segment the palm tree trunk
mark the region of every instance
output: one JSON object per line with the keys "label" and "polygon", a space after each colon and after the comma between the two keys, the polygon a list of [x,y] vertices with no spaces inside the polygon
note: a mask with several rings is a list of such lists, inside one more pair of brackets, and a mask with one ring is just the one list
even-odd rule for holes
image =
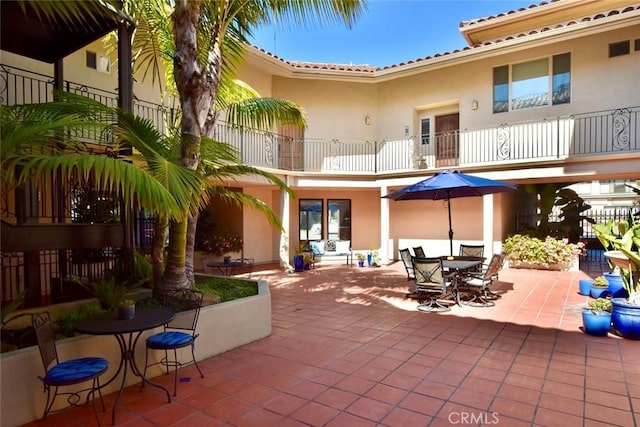
{"label": "palm tree trunk", "polygon": [[[197,57],[198,47],[197,33],[200,16],[200,3],[195,1],[177,1],[173,15],[176,50],[174,62],[174,77],[180,98],[182,114],[181,125],[182,138],[181,151],[181,164],[193,170],[197,170],[200,160],[201,138],[207,129],[212,129],[216,117],[212,113],[220,80],[221,54],[219,47],[210,47],[210,59],[205,67],[201,67]],[[169,254],[165,271],[164,285],[171,287],[193,284],[194,266],[193,260],[196,222],[194,218],[170,227]]]}
{"label": "palm tree trunk", "polygon": [[154,232],[152,242],[152,255],[153,277],[153,285],[161,283],[164,272],[164,261],[165,239],[168,223],[167,215],[158,215],[158,217],[154,225]]}
{"label": "palm tree trunk", "polygon": [[168,291],[189,288],[190,285],[186,278],[185,257],[186,233],[188,221],[176,222],[178,221],[172,221],[169,226],[169,240],[171,243],[168,248],[167,261],[163,278],[156,286],[160,293],[164,293]]}
{"label": "palm tree trunk", "polygon": [[194,254],[195,238],[197,223],[197,218],[191,216],[188,221],[186,233],[186,240],[185,263],[185,274],[190,286],[194,286]]}

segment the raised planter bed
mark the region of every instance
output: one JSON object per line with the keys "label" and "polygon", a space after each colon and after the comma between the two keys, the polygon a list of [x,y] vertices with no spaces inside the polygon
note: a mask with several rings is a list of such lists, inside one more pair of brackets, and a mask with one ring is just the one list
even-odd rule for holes
{"label": "raised planter bed", "polygon": [[[265,337],[271,335],[271,301],[267,282],[257,280],[258,295],[204,307],[201,310],[197,329],[200,335],[196,345],[196,359],[202,360]],[[0,354],[0,368],[2,427],[18,426],[40,418],[44,408],[46,395],[37,376],[42,375],[44,371],[38,348],[34,346]],[[117,368],[120,358],[119,349],[115,342],[115,338],[110,336],[90,336],[82,335],[56,342],[60,360],[90,355],[99,355],[108,359],[110,366],[105,378],[109,378]],[[144,338],[150,334],[158,332],[160,328],[144,332],[136,349],[136,359],[141,366],[144,361]],[[104,389],[103,393],[109,393],[117,390],[120,384],[119,379]],[[157,366],[157,369],[148,371],[148,376],[152,377],[165,373]],[[132,375],[127,375],[128,385],[139,382],[139,378]]]}

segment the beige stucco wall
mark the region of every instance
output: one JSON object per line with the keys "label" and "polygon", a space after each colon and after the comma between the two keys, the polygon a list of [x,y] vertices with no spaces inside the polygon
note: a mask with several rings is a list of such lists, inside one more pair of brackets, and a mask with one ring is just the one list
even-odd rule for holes
{"label": "beige stucco wall", "polygon": [[[195,346],[196,360],[202,360],[265,337],[271,335],[271,298],[267,283],[263,281],[257,281],[259,295],[201,308],[197,329],[199,336]],[[0,354],[0,371],[2,427],[13,427],[39,419],[43,414],[46,398],[41,381],[36,377],[43,374],[43,368],[37,346]],[[97,355],[106,358],[109,362],[109,369],[102,380],[107,381],[116,371],[120,358],[119,348],[113,336],[96,336],[83,335],[56,342],[60,360]],[[161,327],[143,333],[135,350],[135,356],[138,367],[144,363],[145,353],[144,339],[153,333],[161,331]],[[101,393],[108,394],[117,391],[121,383],[121,376],[118,379],[104,388]],[[150,379],[165,372],[159,365],[147,371]],[[126,385],[139,383],[140,379],[128,372]],[[180,360],[188,360],[190,349],[181,349]],[[57,399],[55,408],[64,407],[64,397]],[[121,420],[124,409],[119,409],[116,416]],[[162,352],[153,352],[152,357],[160,358]]]}
{"label": "beige stucco wall", "polygon": [[[274,96],[282,97],[298,103],[306,110],[308,117],[308,127],[305,133],[305,138],[318,139],[335,139],[350,141],[374,141],[379,130],[380,122],[377,112],[378,104],[376,87],[369,84],[325,81],[317,80],[301,80],[275,77],[273,86]],[[364,120],[367,115],[371,118],[371,124],[367,125]]]}
{"label": "beige stucco wall", "polygon": [[[640,25],[619,30],[596,34],[525,49],[519,48],[503,53],[490,52],[486,55],[478,55],[474,57],[405,77],[398,76],[384,81],[373,79],[368,82],[329,81],[320,77],[312,78],[272,77],[273,95],[293,100],[304,107],[309,117],[309,127],[305,135],[310,138],[339,139],[366,141],[401,139],[405,134],[405,126],[409,126],[409,135],[420,135],[419,119],[458,111],[460,115],[460,129],[473,129],[491,127],[507,122],[512,123],[620,107],[640,105],[640,70],[637,53],[608,59],[608,45],[613,42],[637,38]],[[568,104],[532,108],[497,114],[492,112],[493,84],[493,67],[522,62],[566,52],[571,52],[572,101]],[[244,75],[250,84],[263,85],[269,74],[251,67]],[[368,114],[371,118],[371,126],[364,125],[364,118]],[[478,101],[478,110],[472,110],[471,106],[473,100]]]}
{"label": "beige stucco wall", "polygon": [[[247,207],[243,207],[243,230],[245,247],[244,252],[244,256],[248,258],[253,258],[256,263],[272,262],[278,259],[277,252],[279,233],[277,229],[271,226],[263,214],[253,208]],[[280,214],[279,199],[275,196],[279,193],[270,187],[250,186],[243,189],[244,192],[258,198],[270,206],[273,211],[278,215]]]}
{"label": "beige stucco wall", "polygon": [[[378,249],[380,245],[380,228],[379,189],[364,189],[348,188],[340,189],[320,188],[318,189],[298,189],[296,192],[298,199],[292,202],[290,212],[292,220],[292,247],[297,247],[298,241],[299,199],[323,199],[326,209],[328,199],[351,199],[351,213],[352,247],[354,251],[361,250]],[[326,239],[326,212],[324,218],[324,231]]]}

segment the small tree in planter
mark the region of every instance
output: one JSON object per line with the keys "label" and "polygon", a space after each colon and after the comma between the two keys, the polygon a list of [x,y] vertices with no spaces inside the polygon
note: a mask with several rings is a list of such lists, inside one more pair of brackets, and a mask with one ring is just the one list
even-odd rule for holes
{"label": "small tree in planter", "polygon": [[628,221],[621,221],[615,227],[612,219],[606,223],[593,226],[597,236],[607,250],[605,254],[610,265],[619,269],[624,288],[628,294],[628,298],[613,298],[612,321],[614,329],[623,337],[633,339],[640,339],[640,227],[640,223],[634,223],[630,227]]}
{"label": "small tree in planter", "polygon": [[583,326],[585,333],[597,336],[603,336],[607,335],[611,327],[611,315],[612,305],[611,301],[605,298],[599,298],[590,302],[587,307],[583,309],[582,315],[583,321]]}

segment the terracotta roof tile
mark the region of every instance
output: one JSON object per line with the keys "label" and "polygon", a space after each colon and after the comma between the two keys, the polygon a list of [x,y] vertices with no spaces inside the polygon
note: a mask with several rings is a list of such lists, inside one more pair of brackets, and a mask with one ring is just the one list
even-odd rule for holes
{"label": "terracotta roof tile", "polygon": [[[581,23],[629,12],[640,10],[640,4],[636,4],[619,9],[615,9],[605,12],[598,12],[597,14],[559,23],[552,27],[547,26],[489,41],[484,42],[473,46],[466,46],[462,48],[444,52],[407,61],[392,65],[379,67],[366,64],[357,65],[353,64],[343,64],[317,63],[297,61],[287,61],[263,49],[256,46],[257,49],[274,58],[298,69],[310,69],[373,73],[376,71],[387,70],[411,64],[422,62],[449,55],[478,48],[484,46],[489,46],[540,33],[568,27]],[[531,5],[527,8],[522,8],[473,20],[460,22],[460,27],[464,27],[528,10],[554,3],[563,0],[551,0]]]}
{"label": "terracotta roof tile", "polygon": [[544,1],[538,4],[533,4],[527,7],[523,7],[505,12],[497,14],[466,21],[460,22],[460,27],[467,27],[476,24],[499,18],[521,12],[527,10],[533,9],[563,0],[551,0],[549,1]]}

